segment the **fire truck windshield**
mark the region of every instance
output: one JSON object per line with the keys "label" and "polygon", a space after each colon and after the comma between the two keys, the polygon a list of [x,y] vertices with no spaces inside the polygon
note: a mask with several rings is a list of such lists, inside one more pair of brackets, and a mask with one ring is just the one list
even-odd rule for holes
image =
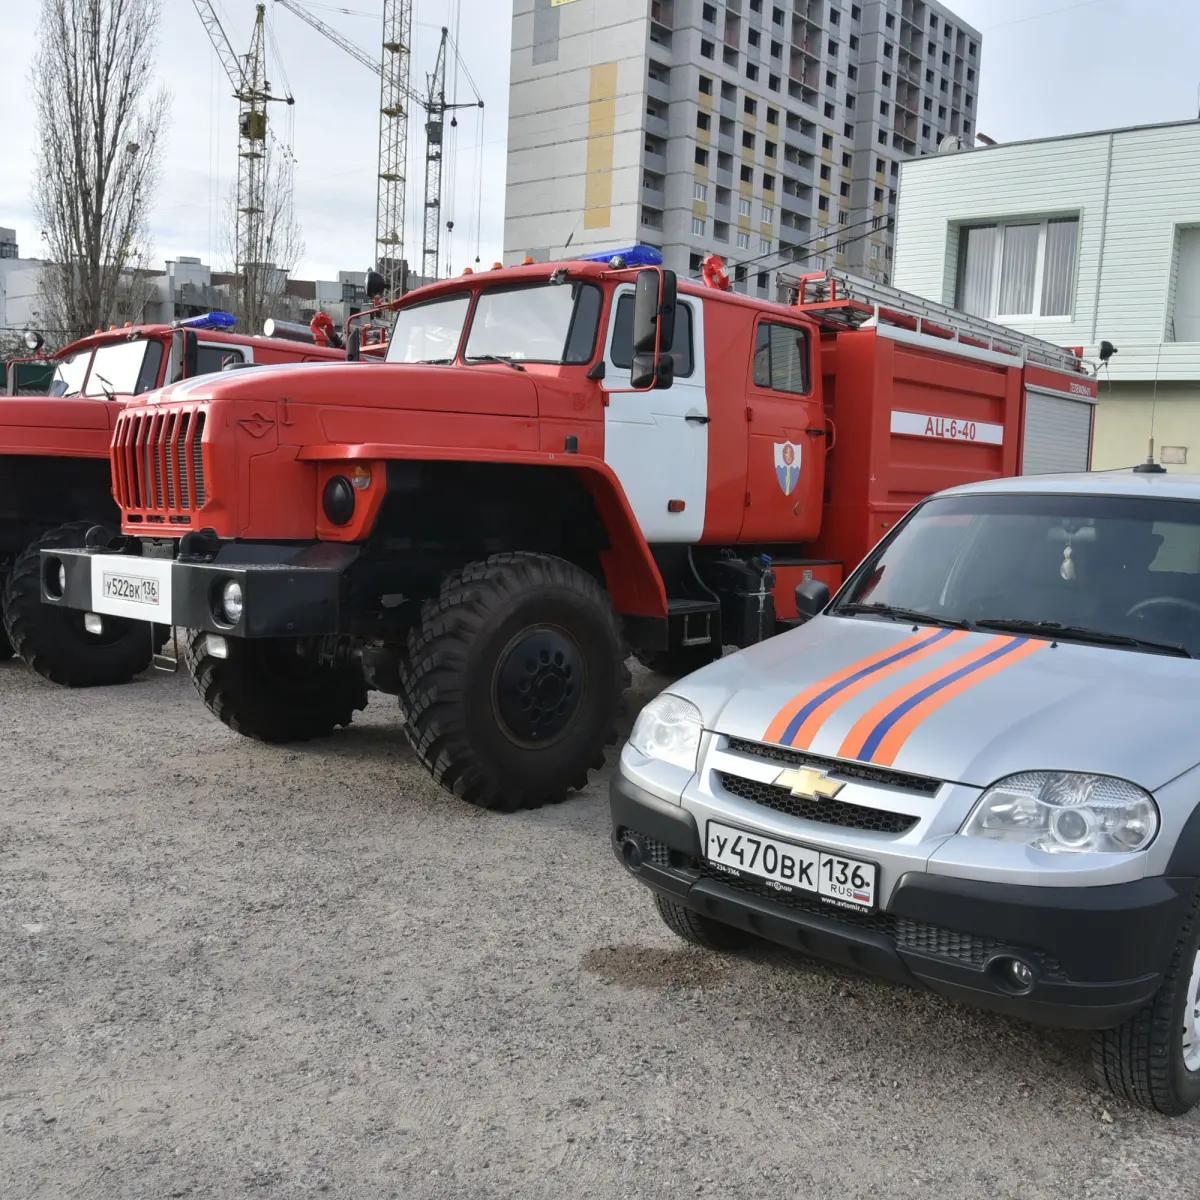
{"label": "fire truck windshield", "polygon": [[602,299],[602,292],[595,284],[575,283],[570,285],[509,286],[485,290],[476,304],[464,352],[464,361],[504,359],[555,364],[589,363],[593,353]]}
{"label": "fire truck windshield", "polygon": [[462,292],[451,296],[399,310],[389,341],[386,360],[391,363],[452,363],[456,355],[470,301],[470,292]]}
{"label": "fire truck windshield", "polygon": [[139,338],[129,341],[103,343],[94,349],[83,349],[58,361],[49,392],[51,396],[71,397],[81,395],[103,397],[117,395],[138,395],[157,386],[164,345],[159,340]]}

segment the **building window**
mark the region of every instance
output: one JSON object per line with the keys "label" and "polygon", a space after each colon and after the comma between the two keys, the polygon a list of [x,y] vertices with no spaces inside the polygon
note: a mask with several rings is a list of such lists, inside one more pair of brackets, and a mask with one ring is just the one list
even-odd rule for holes
{"label": "building window", "polygon": [[836,27],[840,22],[840,11],[832,6],[829,13],[829,20],[831,25]]}
{"label": "building window", "polygon": [[850,184],[844,182],[840,184],[839,193],[842,198],[849,197],[850,193]]}
{"label": "building window", "polygon": [[818,198],[818,209],[821,211],[828,211],[829,207],[829,197],[823,195]]}
{"label": "building window", "polygon": [[849,46],[851,51],[857,51],[859,47],[859,40],[857,36],[852,34],[849,38]]}
{"label": "building window", "polygon": [[761,42],[761,33],[757,30],[752,28],[748,30],[748,44],[752,47],[758,47]]}
{"label": "building window", "polygon": [[706,2],[702,7],[702,21],[709,24],[715,24],[717,12],[715,5]]}
{"label": "building window", "polygon": [[698,217],[693,217],[691,222],[692,228],[692,235],[702,237],[706,234],[706,223],[705,219]]}
{"label": "building window", "polygon": [[703,166],[707,166],[709,161],[709,151],[703,148],[697,146],[695,153],[695,161],[697,165]]}
{"label": "building window", "polygon": [[938,120],[944,122],[946,117],[947,111],[946,107],[944,105],[940,105],[937,110]]}
{"label": "building window", "polygon": [[842,157],[842,166],[845,168],[849,168],[852,166],[853,160],[851,153],[847,152],[843,152]]}
{"label": "building window", "polygon": [[894,178],[898,176],[898,171],[899,165],[897,162],[893,161],[890,168],[890,175]]}
{"label": "building window", "polygon": [[694,182],[694,199],[701,202],[707,202],[707,195],[708,189],[706,184],[698,182]]}
{"label": "building window", "polygon": [[760,238],[759,247],[760,254],[770,254],[771,250],[771,241],[768,239]]}
{"label": "building window", "polygon": [[827,132],[822,135],[821,145],[823,149],[832,149],[833,145],[833,135]]}
{"label": "building window", "polygon": [[889,87],[891,84],[891,74],[885,71],[881,74],[881,82],[884,87]]}
{"label": "building window", "polygon": [[854,64],[847,65],[847,78],[852,81],[856,80],[858,73],[857,68]]}
{"label": "building window", "polygon": [[858,21],[861,17],[861,8],[857,5],[851,5],[851,20]]}
{"label": "building window", "polygon": [[942,52],[942,62],[943,66],[949,66],[950,62],[950,56],[949,52]]}
{"label": "building window", "polygon": [[748,233],[739,231],[736,236],[736,244],[739,249],[749,249],[750,243],[750,236]]}
{"label": "building window", "polygon": [[750,11],[757,13],[761,13],[762,9],[762,0],[750,0]]}
{"label": "building window", "polygon": [[968,51],[969,55],[974,56],[977,52],[977,48],[975,42],[970,42],[968,47]]}
{"label": "building window", "polygon": [[742,182],[751,183],[753,179],[753,170],[751,166],[743,164],[740,170],[740,178]]}
{"label": "building window", "polygon": [[825,80],[827,87],[836,89],[837,84],[837,74],[833,71],[827,71],[826,74]]}
{"label": "building window", "polygon": [[931,130],[929,124],[922,124],[922,137],[928,139],[931,134]]}
{"label": "building window", "polygon": [[785,15],[783,9],[777,7],[773,8],[772,17],[773,23],[781,25],[784,23]]}
{"label": "building window", "polygon": [[764,172],[762,176],[762,187],[764,191],[773,191],[775,186],[775,178],[773,174]]}
{"label": "building window", "polygon": [[845,98],[845,105],[848,110],[854,110],[856,103],[856,97],[852,94],[848,94]]}
{"label": "building window", "polygon": [[839,210],[838,215],[838,221],[839,225],[847,225],[849,218],[849,212],[847,211]]}
{"label": "building window", "polygon": [[932,112],[932,98],[926,96],[923,101],[923,106],[924,110],[928,112]]}
{"label": "building window", "polygon": [[877,139],[878,143],[886,146],[888,142],[887,133],[882,130],[878,132]]}
{"label": "building window", "polygon": [[883,51],[884,56],[889,58],[893,57],[894,51],[894,47],[892,43],[889,42],[884,44]]}
{"label": "building window", "polygon": [[822,164],[819,170],[820,178],[823,180],[831,180],[831,167],[827,164]]}
{"label": "building window", "polygon": [[782,52],[783,48],[781,43],[774,40],[770,41],[770,56],[777,59],[782,57]]}
{"label": "building window", "polygon": [[969,109],[972,107],[972,97],[969,93],[965,97],[965,107]]}
{"label": "building window", "polygon": [[761,208],[761,222],[766,223],[773,223],[774,215],[774,211],[773,207],[763,205]]}
{"label": "building window", "polygon": [[778,125],[779,121],[779,110],[768,106],[766,110],[766,121],[768,125]]}
{"label": "building window", "polygon": [[711,116],[703,111],[697,112],[697,129],[704,132],[710,131],[711,127]]}
{"label": "building window", "polygon": [[885,26],[889,29],[894,28],[895,22],[894,15],[889,13],[885,17]]}
{"label": "building window", "polygon": [[832,103],[826,102],[824,105],[824,114],[826,118],[832,120],[835,116],[836,111],[834,106]]}
{"label": "building window", "polygon": [[927,69],[925,73],[925,79],[926,83],[933,83],[935,78],[934,73],[931,69]]}
{"label": "building window", "polygon": [[753,380],[755,386],[785,393],[803,395],[808,393],[808,356],[807,333],[795,326],[763,322],[758,326],[753,363]]}
{"label": "building window", "polygon": [[754,64],[748,63],[746,67],[746,77],[751,81],[757,81],[759,77],[759,68]]}
{"label": "building window", "polygon": [[757,285],[760,290],[766,290],[769,285],[769,272],[759,272],[757,275]]}
{"label": "building window", "polygon": [[744,113],[751,115],[755,115],[757,111],[757,101],[752,97],[748,95],[744,99]]}
{"label": "building window", "polygon": [[975,72],[974,68],[968,68],[966,72],[966,77],[968,82],[973,82],[975,79]]}
{"label": "building window", "polygon": [[764,145],[764,155],[768,158],[775,158],[777,155],[777,144],[773,141],[765,140]]}
{"label": "building window", "polygon": [[715,58],[715,52],[714,43],[710,40],[702,39],[700,45],[700,52],[702,56],[711,59]]}
{"label": "building window", "polygon": [[889,103],[885,100],[880,102],[880,114],[886,116],[889,112]]}
{"label": "building window", "polygon": [[712,96],[713,92],[713,78],[701,74],[699,77],[699,93]]}
{"label": "building window", "polygon": [[838,41],[829,38],[827,47],[828,53],[830,57],[836,58],[838,55],[840,47]]}
{"label": "building window", "polygon": [[874,201],[877,203],[882,203],[883,199],[883,189],[877,186],[874,190]]}
{"label": "building window", "polygon": [[739,201],[739,216],[743,216],[747,218],[751,217],[752,207],[752,203],[750,199],[742,197]]}
{"label": "building window", "polygon": [[885,159],[876,157],[876,173],[882,173],[885,169]]}
{"label": "building window", "polygon": [[956,306],[972,315],[1003,318],[1071,316],[1077,253],[1078,217],[1032,222],[1014,222],[962,228],[960,235]]}
{"label": "building window", "polygon": [[948,90],[948,81],[943,78],[940,82],[940,88],[941,92],[946,93]]}
{"label": "building window", "polygon": [[781,89],[781,81],[779,76],[773,73],[768,75],[768,86],[771,91],[779,92]]}
{"label": "building window", "polygon": [[755,135],[749,131],[743,131],[742,140],[743,147],[749,149],[753,149],[755,145]]}
{"label": "building window", "polygon": [[854,134],[854,127],[849,121],[843,127],[843,135],[848,139],[852,139]]}

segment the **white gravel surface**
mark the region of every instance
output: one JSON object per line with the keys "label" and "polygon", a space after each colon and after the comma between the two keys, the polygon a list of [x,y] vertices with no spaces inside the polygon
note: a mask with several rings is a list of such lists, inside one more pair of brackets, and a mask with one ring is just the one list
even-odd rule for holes
{"label": "white gravel surface", "polygon": [[[1090,1082],[1085,1035],[1041,1031],[767,948],[735,958],[696,952],[673,939],[654,913],[649,895],[618,868],[607,843],[606,773],[584,794],[554,808],[509,816],[481,813],[436,790],[406,750],[393,701],[377,694],[355,728],[301,748],[271,748],[239,739],[204,712],[186,677],[154,675],[122,688],[77,693],[56,688],[9,662],[0,678],[0,1197],[454,1197],[858,1197],[1189,1198],[1200,1196],[1200,1113],[1174,1122],[1127,1108]],[[636,675],[635,707],[663,681]]]}

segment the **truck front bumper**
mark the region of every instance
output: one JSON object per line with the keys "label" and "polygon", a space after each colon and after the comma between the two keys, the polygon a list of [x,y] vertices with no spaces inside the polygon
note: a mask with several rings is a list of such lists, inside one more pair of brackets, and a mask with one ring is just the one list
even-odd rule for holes
{"label": "truck front bumper", "polygon": [[[330,635],[341,632],[345,571],[358,555],[357,547],[323,544],[298,546],[229,543],[211,560],[187,560],[88,550],[42,551],[42,602],[99,615],[132,619],[244,638]],[[239,586],[243,608],[237,620],[230,620],[222,602],[228,584]]]}
{"label": "truck front bumper", "polygon": [[[610,785],[611,837],[616,858],[644,884],[698,913],[785,946],[900,982],[927,987],[952,999],[1044,1024],[1084,1029],[1113,1028],[1142,1007],[1154,996],[1197,881],[1191,878],[1149,878],[1103,887],[1035,887],[966,880],[910,871],[899,880],[884,910],[856,914],[796,893],[785,896],[746,879],[733,880],[705,866],[697,821],[687,810],[652,795],[617,772]],[[1009,965],[1015,960],[1028,968],[1031,978],[1025,986],[1016,984]]]}

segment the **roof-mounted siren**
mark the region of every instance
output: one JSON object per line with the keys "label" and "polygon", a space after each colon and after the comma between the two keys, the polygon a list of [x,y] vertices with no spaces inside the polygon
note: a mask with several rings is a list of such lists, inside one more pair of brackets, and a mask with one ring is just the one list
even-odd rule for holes
{"label": "roof-mounted siren", "polygon": [[663,261],[662,253],[653,247],[639,244],[628,248],[577,256],[576,261],[587,261],[607,264],[615,269],[634,267],[661,266]]}
{"label": "roof-mounted siren", "polygon": [[948,134],[942,138],[938,144],[937,152],[940,154],[950,154],[969,148],[966,144],[961,136],[956,134]]}
{"label": "roof-mounted siren", "polygon": [[172,327],[179,328],[206,329],[226,329],[233,328],[237,323],[237,317],[231,314],[222,312],[211,312],[193,317],[176,321]]}

